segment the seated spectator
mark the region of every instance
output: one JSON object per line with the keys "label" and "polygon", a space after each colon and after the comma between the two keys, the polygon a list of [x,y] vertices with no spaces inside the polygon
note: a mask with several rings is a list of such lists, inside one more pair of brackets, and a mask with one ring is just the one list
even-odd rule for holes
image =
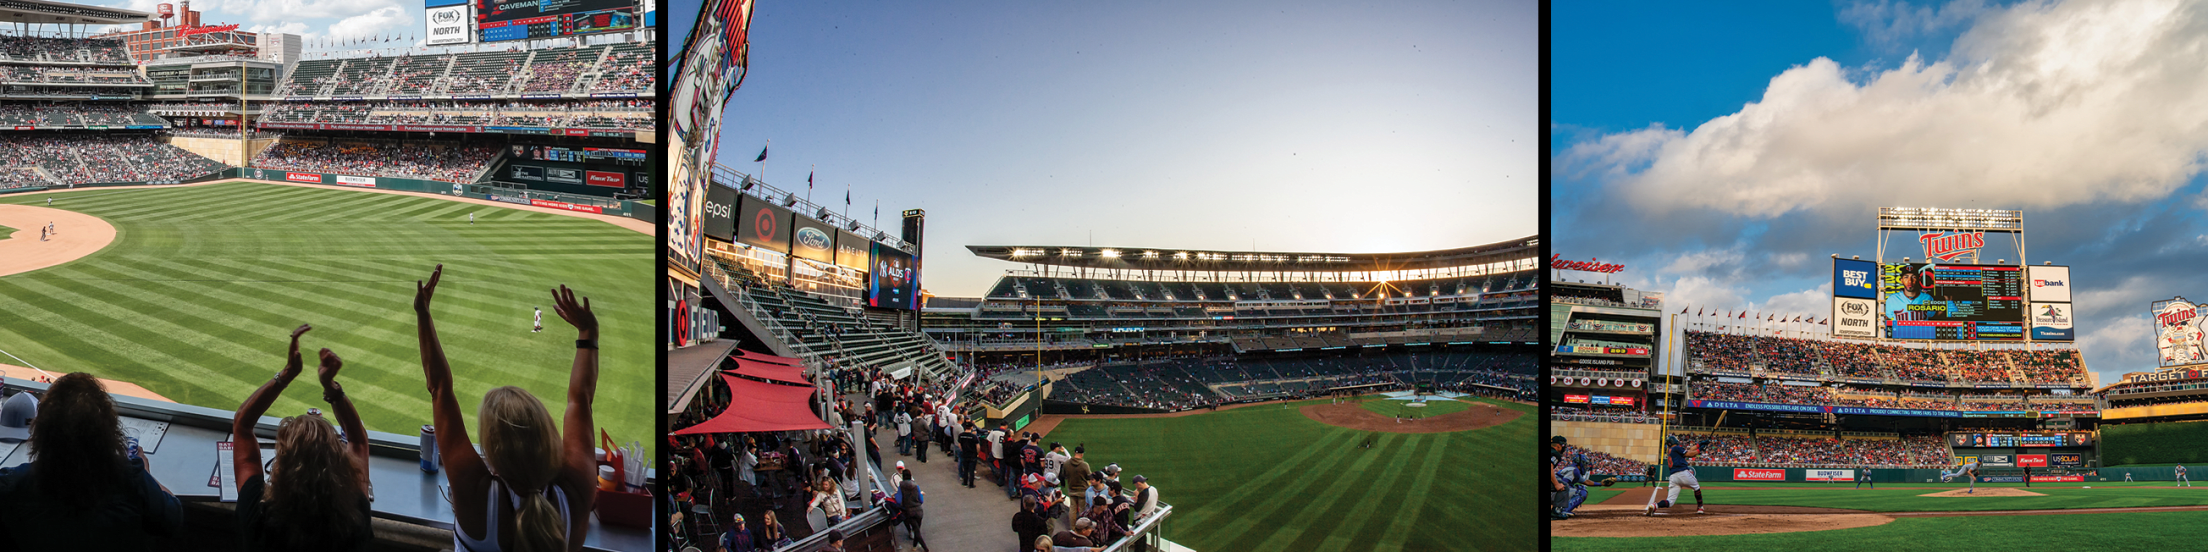
{"label": "seated spectator", "polygon": [[31,462],[0,472],[0,537],[19,550],[155,550],[156,538],[177,535],[184,529],[181,502],[150,474],[146,459],[134,449],[126,449],[115,403],[97,378],[85,372],[62,375],[48,388],[30,429]]}

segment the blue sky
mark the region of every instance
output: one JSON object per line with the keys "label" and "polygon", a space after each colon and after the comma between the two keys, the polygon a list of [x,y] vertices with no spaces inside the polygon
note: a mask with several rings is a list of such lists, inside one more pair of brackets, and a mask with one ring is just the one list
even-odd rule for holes
{"label": "blue sky", "polygon": [[[1566,2],[1553,8],[1554,249],[1567,257],[1626,263],[1625,284],[1666,293],[1670,305],[1824,316],[1829,312],[1829,254],[1873,256],[1876,206],[1910,206],[2023,209],[2032,262],[2073,265],[2080,341],[2090,367],[2109,383],[2125,372],[2153,369],[2155,359],[2147,303],[2179,294],[2208,300],[2208,221],[2202,221],[2208,142],[2208,67],[2188,53],[2208,48],[2208,5],[2157,0],[2051,1],[2022,3],[1948,2],[1735,3],[1691,6]],[[1913,249],[1913,236],[1901,236],[1888,249]],[[1985,260],[2015,255],[1989,248]]]}
{"label": "blue sky", "polygon": [[[1136,3],[885,4],[859,9],[840,3],[766,2],[753,15],[749,77],[727,106],[720,159],[738,170],[757,173],[752,157],[771,138],[764,178],[778,188],[803,190],[807,171],[817,171],[814,201],[839,207],[846,185],[853,191],[852,215],[865,222],[879,199],[885,227],[908,207],[929,212],[924,287],[941,296],[976,296],[1012,265],[973,257],[963,246],[971,244],[1088,244],[1129,246],[1343,252],[1418,251],[1490,243],[1537,233],[1538,35],[1534,2],[1409,2],[1384,9],[1324,2]],[[677,2],[668,9],[672,42],[686,32],[698,4]]]}

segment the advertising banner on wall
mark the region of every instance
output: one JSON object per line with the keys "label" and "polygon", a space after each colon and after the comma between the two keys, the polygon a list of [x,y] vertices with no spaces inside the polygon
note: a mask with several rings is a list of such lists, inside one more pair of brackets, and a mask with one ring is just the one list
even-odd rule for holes
{"label": "advertising banner on wall", "polygon": [[1733,479],[1741,481],[1785,481],[1785,470],[1779,469],[1735,468],[1733,474]]}
{"label": "advertising banner on wall", "polygon": [[868,270],[871,252],[870,241],[852,232],[838,230],[834,245],[836,252],[834,262],[838,265],[847,268],[863,271]]}
{"label": "advertising banner on wall", "polygon": [[1870,299],[1842,297],[1835,297],[1833,305],[1833,312],[1831,318],[1833,335],[1844,337],[1871,338],[1876,337],[1876,302]]}
{"label": "advertising banner on wall", "polygon": [[765,201],[754,201],[748,196],[741,204],[735,228],[736,241],[784,254],[789,251],[791,221],[793,214],[787,208]]}
{"label": "advertising banner on wall", "polygon": [[734,214],[737,207],[739,192],[734,189],[718,185],[707,185],[702,221],[703,229],[706,236],[725,241],[734,241],[735,218]]}
{"label": "advertising banner on wall", "polygon": [[472,42],[474,36],[471,18],[469,12],[470,5],[465,4],[436,7],[430,7],[425,10],[426,29],[425,40],[426,45],[439,45],[462,44]]}
{"label": "advertising banner on wall", "polygon": [[376,187],[376,179],[373,177],[349,176],[339,175],[334,177],[335,183],[339,185],[373,188]]}
{"label": "advertising banner on wall", "polygon": [[1877,295],[1877,264],[1872,261],[1835,258],[1833,262],[1833,292],[1836,297],[1845,297],[1863,299],[1875,299]]}
{"label": "advertising banner on wall", "polygon": [[835,255],[833,240],[835,229],[828,225],[810,217],[795,216],[793,223],[791,254],[798,257],[826,263],[833,262]]}
{"label": "advertising banner on wall", "polygon": [[1855,477],[1854,470],[1844,469],[1805,469],[1805,481],[1852,481]]}
{"label": "advertising banner on wall", "polygon": [[2044,467],[2048,466],[2048,455],[2044,454],[2021,454],[2016,456],[2016,463],[2018,467]]}
{"label": "advertising banner on wall", "polygon": [[2029,300],[2033,302],[2060,302],[2067,303],[2072,301],[2071,296],[2072,283],[2070,277],[2070,266],[2031,266],[2026,268],[2029,288]]}
{"label": "advertising banner on wall", "polygon": [[2032,340],[2067,341],[2075,340],[2075,331],[2073,327],[2073,318],[2072,303],[2045,303],[2035,302],[2030,305],[2032,332]]}

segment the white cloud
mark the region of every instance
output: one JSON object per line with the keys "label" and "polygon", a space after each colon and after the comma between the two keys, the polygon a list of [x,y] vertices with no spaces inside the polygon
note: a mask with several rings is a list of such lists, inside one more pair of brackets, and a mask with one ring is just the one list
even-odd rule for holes
{"label": "white cloud", "polygon": [[328,36],[337,37],[350,37],[371,36],[386,33],[409,26],[413,23],[413,18],[403,10],[395,7],[385,7],[363,14],[345,18],[329,26]]}
{"label": "white cloud", "polygon": [[1758,311],[1790,317],[1799,316],[1821,317],[1831,311],[1833,302],[1830,282],[1828,281],[1814,288],[1773,296],[1759,306]]}
{"label": "white cloud", "polygon": [[1837,14],[1843,23],[1861,30],[1871,44],[1894,46],[1915,37],[1939,32],[1967,24],[1989,11],[1990,7],[1980,0],[1960,0],[1941,6],[1919,6],[1906,2],[1880,0],[1855,2],[1842,7]]}
{"label": "white cloud", "polygon": [[308,25],[297,22],[291,22],[275,25],[260,24],[243,27],[247,31],[258,33],[280,33],[307,36],[312,35],[308,31]]}
{"label": "white cloud", "polygon": [[2029,3],[1973,16],[1973,26],[1954,41],[1950,59],[1930,63],[1914,55],[1898,67],[1852,82],[1839,64],[1822,57],[1774,76],[1761,100],[1685,132],[1657,127],[1610,135],[1571,147],[1563,157],[1579,170],[1615,173],[1610,186],[1636,207],[1657,215],[1684,210],[1707,210],[1766,219],[1800,209],[1841,210],[1888,204],[2044,208],[2104,201],[2132,202],[2164,197],[2207,168],[2208,164],[2208,66],[2199,62],[2208,50],[2208,4],[2170,0],[2121,0],[2108,2]]}
{"label": "white cloud", "polygon": [[2110,319],[2089,331],[2082,331],[2077,343],[2081,350],[2092,351],[2101,364],[2088,363],[2088,368],[2100,375],[2103,386],[2119,380],[2123,373],[2154,370],[2157,354],[2153,340],[2154,326],[2146,316],[2143,304],[2139,315]]}

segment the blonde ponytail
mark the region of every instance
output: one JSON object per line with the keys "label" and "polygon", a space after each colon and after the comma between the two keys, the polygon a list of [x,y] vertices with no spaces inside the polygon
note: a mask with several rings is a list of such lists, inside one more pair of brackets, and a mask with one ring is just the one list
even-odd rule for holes
{"label": "blonde ponytail", "polygon": [[538,399],[518,387],[506,386],[488,391],[479,409],[480,432],[486,461],[504,484],[522,498],[514,519],[516,530],[508,541],[514,552],[559,552],[567,549],[567,528],[545,491],[564,464],[561,437],[551,417]]}
{"label": "blonde ponytail", "polygon": [[558,552],[566,550],[566,524],[560,518],[557,510],[543,491],[533,491],[522,494],[520,507],[516,510],[515,525],[517,530],[510,542],[510,549],[516,552]]}

